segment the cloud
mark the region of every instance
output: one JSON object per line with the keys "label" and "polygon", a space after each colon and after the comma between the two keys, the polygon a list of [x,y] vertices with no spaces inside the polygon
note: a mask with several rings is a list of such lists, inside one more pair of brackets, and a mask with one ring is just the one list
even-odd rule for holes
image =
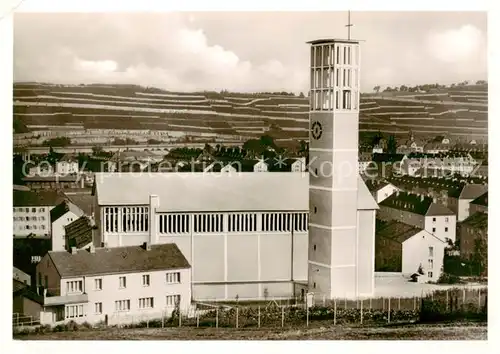
{"label": "cloud", "polygon": [[483,43],[483,34],[479,29],[471,25],[465,25],[459,28],[447,30],[443,32],[430,34],[428,38],[428,52],[435,58],[446,63],[455,63],[466,62],[478,55]]}

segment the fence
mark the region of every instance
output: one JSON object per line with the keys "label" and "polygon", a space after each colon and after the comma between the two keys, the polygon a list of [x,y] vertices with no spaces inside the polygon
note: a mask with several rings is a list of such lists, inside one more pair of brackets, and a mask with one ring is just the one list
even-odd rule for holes
{"label": "fence", "polygon": [[28,316],[18,313],[13,313],[12,324],[14,328],[19,327],[32,326],[36,326],[40,324],[39,318],[37,317],[32,316]]}
{"label": "fence", "polygon": [[420,296],[408,297],[392,297],[351,300],[347,299],[329,299],[317,296],[310,302],[298,299],[244,302],[226,302],[198,303],[186,310],[165,312],[143,316],[121,316],[121,321],[114,321],[116,325],[128,327],[206,327],[227,328],[298,327],[329,323],[334,324],[375,324],[422,321],[437,321],[451,319],[486,319],[487,311],[487,289],[469,289],[464,288],[437,291]]}

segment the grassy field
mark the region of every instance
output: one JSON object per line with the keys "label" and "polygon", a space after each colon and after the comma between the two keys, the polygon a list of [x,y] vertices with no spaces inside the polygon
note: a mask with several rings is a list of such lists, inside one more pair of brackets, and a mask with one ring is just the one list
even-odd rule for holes
{"label": "grassy field", "polygon": [[13,338],[20,340],[388,340],[392,339],[403,340],[487,340],[487,324],[475,324],[425,325],[414,325],[379,327],[337,326],[329,326],[295,329],[251,329],[215,328],[161,328],[119,329],[93,330],[73,332],[62,332],[17,336]]}

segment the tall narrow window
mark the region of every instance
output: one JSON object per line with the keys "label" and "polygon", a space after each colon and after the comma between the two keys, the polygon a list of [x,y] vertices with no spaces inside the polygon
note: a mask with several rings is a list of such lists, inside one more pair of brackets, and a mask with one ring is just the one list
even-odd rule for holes
{"label": "tall narrow window", "polygon": [[351,109],[351,91],[349,90],[343,90],[342,104],[342,108],[345,109]]}

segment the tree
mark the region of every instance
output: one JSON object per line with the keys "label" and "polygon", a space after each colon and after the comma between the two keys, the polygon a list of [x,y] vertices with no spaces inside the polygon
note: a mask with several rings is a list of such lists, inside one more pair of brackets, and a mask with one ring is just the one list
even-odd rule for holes
{"label": "tree", "polygon": [[397,150],[397,143],[394,135],[390,135],[387,142],[387,150],[389,154],[396,154]]}
{"label": "tree", "polygon": [[381,88],[379,85],[378,85],[374,87],[373,90],[374,91],[377,93],[379,93],[379,92]]}
{"label": "tree", "polygon": [[304,93],[302,92],[300,92],[299,97],[301,98],[305,98]]}
{"label": "tree", "polygon": [[376,136],[373,136],[371,143],[372,146],[374,146],[378,145],[381,139],[383,139],[383,135],[382,134],[379,130],[375,135]]}
{"label": "tree", "polygon": [[100,146],[93,146],[92,149],[92,153],[94,156],[98,156],[103,153],[103,148]]}

